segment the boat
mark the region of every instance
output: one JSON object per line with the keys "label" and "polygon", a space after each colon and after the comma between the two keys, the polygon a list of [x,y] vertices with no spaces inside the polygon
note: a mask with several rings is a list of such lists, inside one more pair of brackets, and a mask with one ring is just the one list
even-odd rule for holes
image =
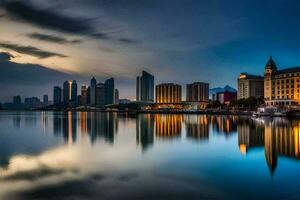
{"label": "boat", "polygon": [[282,111],[277,108],[277,107],[272,106],[269,106],[265,107],[259,107],[257,110],[257,112],[254,112],[252,116],[255,117],[284,117],[288,114],[284,111]]}

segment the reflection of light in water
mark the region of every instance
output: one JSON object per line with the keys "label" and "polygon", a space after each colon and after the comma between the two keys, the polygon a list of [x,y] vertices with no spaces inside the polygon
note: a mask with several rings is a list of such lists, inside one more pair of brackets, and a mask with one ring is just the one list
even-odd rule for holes
{"label": "reflection of light in water", "polygon": [[246,144],[240,144],[239,147],[240,152],[244,155],[246,155],[247,151],[247,147]]}
{"label": "reflection of light in water", "polygon": [[71,145],[72,145],[73,138],[72,135],[72,114],[69,110],[68,115],[68,144]]}

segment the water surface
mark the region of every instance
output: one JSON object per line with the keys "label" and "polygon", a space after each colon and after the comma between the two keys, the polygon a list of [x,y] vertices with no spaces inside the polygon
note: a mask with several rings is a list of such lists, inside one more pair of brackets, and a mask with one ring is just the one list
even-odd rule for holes
{"label": "water surface", "polygon": [[289,120],[285,118],[267,119],[257,119],[233,116],[154,114],[133,115],[110,113],[76,112],[0,112],[0,199],[26,199],[110,199],[235,199],[300,199],[299,187],[300,173],[300,120]]}

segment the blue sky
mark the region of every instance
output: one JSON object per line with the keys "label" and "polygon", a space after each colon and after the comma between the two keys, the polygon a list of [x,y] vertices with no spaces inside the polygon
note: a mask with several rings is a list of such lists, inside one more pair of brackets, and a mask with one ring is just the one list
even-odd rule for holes
{"label": "blue sky", "polygon": [[[205,81],[210,83],[210,87],[224,86],[228,84],[236,88],[236,79],[240,72],[263,74],[263,69],[268,57],[272,55],[279,68],[299,65],[300,39],[299,1],[285,0],[262,1],[254,0],[245,1],[230,0],[226,1],[216,0],[206,1],[194,0],[94,0],[40,1],[36,0],[18,1],[0,0],[0,52],[11,53],[11,60],[0,61],[0,69],[13,77],[16,81],[9,82],[12,78],[6,75],[0,75],[1,91],[9,88],[9,92],[0,95],[0,101],[9,100],[13,94],[19,93],[25,96],[29,91],[34,95],[40,95],[47,93],[52,97],[52,85],[61,85],[64,79],[77,79],[80,84],[84,83],[88,84],[91,77],[95,75],[100,82],[112,75],[116,80],[116,86],[120,91],[121,98],[135,98],[135,77],[143,70],[147,70],[155,75],[155,83],[170,82],[175,82],[183,85],[195,81]],[[23,67],[27,74],[31,74],[31,64],[36,64],[47,71],[52,70],[56,72],[41,75],[40,79],[24,77],[20,71],[12,70],[11,65]],[[56,75],[61,72],[61,76]]]}

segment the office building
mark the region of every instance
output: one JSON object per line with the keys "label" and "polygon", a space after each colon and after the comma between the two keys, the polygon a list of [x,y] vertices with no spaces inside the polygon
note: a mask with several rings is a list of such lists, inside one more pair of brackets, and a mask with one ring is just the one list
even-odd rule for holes
{"label": "office building", "polygon": [[238,91],[237,98],[240,99],[245,99],[251,97],[259,98],[263,98],[264,94],[264,77],[255,75],[251,75],[246,73],[241,73],[238,79]]}
{"label": "office building", "polygon": [[114,104],[115,96],[114,80],[114,78],[109,78],[111,79],[107,79],[104,84],[105,88],[105,105],[112,104]]}
{"label": "office building", "polygon": [[188,84],[187,83],[186,90],[186,101],[189,102],[198,102],[205,101],[205,102],[209,100],[209,85],[208,83],[198,82],[194,82],[196,83]]}
{"label": "office building", "polygon": [[95,104],[96,100],[96,88],[97,82],[95,78],[93,77],[90,82],[90,104],[93,106],[95,106],[96,102]]}
{"label": "office building", "polygon": [[21,97],[19,96],[14,96],[13,99],[13,104],[16,105],[21,105],[22,104]]}
{"label": "office building", "polygon": [[48,97],[49,96],[45,94],[44,96],[43,94],[43,104],[44,106],[48,106],[49,102]]}
{"label": "office building", "polygon": [[264,97],[266,105],[298,105],[300,102],[300,67],[286,68],[287,69],[278,70],[274,60],[270,57],[265,67],[264,82]]}
{"label": "office building", "polygon": [[98,108],[105,108],[106,103],[105,92],[105,85],[103,83],[99,83],[96,85],[95,96],[95,104],[96,102],[95,106]]}
{"label": "office building", "polygon": [[85,85],[84,84],[81,88],[80,103],[80,105],[84,105],[83,106],[87,105],[88,99],[88,87]]}
{"label": "office building", "polygon": [[115,104],[119,104],[119,93],[118,89],[115,89],[115,103],[114,101]]}
{"label": "office building", "polygon": [[77,94],[78,96],[77,91],[77,85],[76,80],[73,80],[71,84],[71,102],[75,104],[77,104]]}
{"label": "office building", "polygon": [[182,91],[181,85],[176,84],[172,83],[163,83],[165,84],[160,84],[156,86],[156,103],[181,103],[181,89]]}
{"label": "office building", "polygon": [[69,81],[65,81],[63,84],[63,101],[65,102],[69,102],[70,100],[70,90],[71,92],[70,88],[70,84],[71,85]]}
{"label": "office building", "polygon": [[55,86],[53,92],[53,103],[54,105],[57,104],[61,103],[62,99],[62,90],[59,86]]}
{"label": "office building", "polygon": [[139,101],[148,101],[153,102],[154,100],[154,76],[149,73],[145,71],[142,71],[142,76],[138,76],[136,82],[137,82],[136,89],[136,100]]}

